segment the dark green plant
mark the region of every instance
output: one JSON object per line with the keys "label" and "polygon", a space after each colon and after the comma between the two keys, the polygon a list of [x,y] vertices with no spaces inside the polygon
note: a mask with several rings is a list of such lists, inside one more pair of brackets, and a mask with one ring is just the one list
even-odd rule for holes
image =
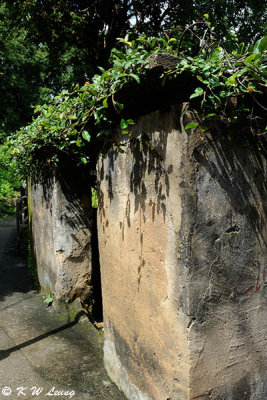
{"label": "dark green plant", "polygon": [[[43,148],[49,149],[49,163],[57,162],[57,157],[59,152],[75,157],[83,164],[89,163],[90,149],[88,151],[88,143],[92,143],[96,148],[98,140],[101,140],[109,135],[114,124],[114,113],[116,114],[123,134],[128,134],[128,126],[134,123],[132,119],[126,119],[119,116],[125,106],[117,101],[115,95],[124,85],[132,81],[140,83],[140,79],[145,73],[148,66],[148,56],[154,52],[164,48],[165,42],[160,39],[153,39],[148,41],[143,37],[131,43],[127,38],[119,40],[124,46],[120,49],[114,49],[111,56],[113,67],[107,70],[100,68],[101,74],[95,75],[90,83],[86,82],[82,87],[76,86],[72,92],[64,90],[48,104],[36,107],[35,112],[37,116],[32,123],[21,130],[10,142],[13,147],[13,152],[26,167],[36,166],[38,162],[37,152]],[[97,151],[95,147],[90,153]]]}
{"label": "dark green plant", "polygon": [[[200,84],[191,95],[190,99],[199,98],[202,112],[200,123],[191,123],[185,129],[195,128],[200,124],[202,131],[206,131],[205,121],[220,114],[226,116],[229,122],[235,122],[240,114],[256,120],[261,118],[254,109],[258,109],[262,115],[267,109],[264,103],[264,91],[266,94],[267,82],[267,72],[266,68],[267,54],[267,37],[258,40],[255,45],[245,45],[245,43],[238,44],[232,52],[229,52],[218,43],[215,38],[211,38],[211,40],[198,56],[194,57],[187,56],[180,61],[176,70],[167,72],[167,75],[176,77],[185,71],[189,71],[199,80]],[[236,97],[236,106],[232,112],[227,111],[227,102]],[[250,96],[250,101],[243,101]]]}
{"label": "dark green plant", "polygon": [[91,203],[93,208],[98,208],[98,204],[97,191],[95,188],[91,187]]}
{"label": "dark green plant", "polygon": [[[135,0],[99,0],[95,1],[83,0],[72,1],[68,0],[0,0],[0,55],[1,59],[0,70],[0,138],[28,123],[32,117],[32,107],[45,102],[64,89],[70,89],[74,82],[80,86],[95,74],[99,65],[108,69],[108,62],[112,49],[117,46],[117,38],[130,33],[132,40],[145,34],[149,37],[169,35],[170,37],[180,34],[193,20],[198,21],[208,12],[210,21],[215,28],[218,39],[224,43],[228,50],[232,50],[238,42],[250,42],[263,36],[266,31],[266,5],[264,1],[252,0],[199,0],[161,0],[157,1]],[[192,55],[190,39],[183,41],[188,50],[188,55]]]}
{"label": "dark green plant", "polygon": [[[107,141],[113,142],[112,133],[115,127],[119,127],[122,134],[128,134],[130,125],[134,124],[133,119],[124,116],[124,105],[118,102],[116,95],[123,87],[131,82],[140,83],[149,68],[148,59],[150,55],[160,52],[175,54],[177,50],[178,38],[159,38],[152,37],[148,39],[144,36],[132,41],[126,35],[124,39],[120,38],[120,47],[113,50],[111,54],[111,68],[107,69],[100,68],[101,73],[94,76],[91,82],[87,82],[81,87],[77,86],[70,92],[65,90],[48,104],[35,108],[36,117],[31,124],[22,129],[10,142],[13,147],[13,152],[18,158],[21,164],[29,171],[31,167],[38,168],[38,162],[43,169],[45,153],[47,166],[54,165],[57,161],[60,153],[73,157],[80,163],[86,164],[96,157]],[[188,71],[199,80],[199,85],[190,96],[192,100],[199,99],[199,105],[202,111],[201,118],[201,129],[205,131],[205,121],[219,114],[227,114],[227,101],[232,98],[243,99],[247,96],[251,97],[253,103],[264,110],[261,98],[263,91],[266,87],[266,37],[260,40],[253,46],[239,45],[230,53],[219,44],[211,34],[210,40],[205,43],[199,54],[193,57],[182,52],[175,68],[164,73],[161,78],[163,84],[166,79],[174,79],[183,72]],[[248,108],[242,100],[232,113],[227,116],[230,122],[234,121],[240,114],[249,118],[261,118],[253,113],[253,106]],[[195,126],[189,125],[187,129],[196,127],[199,122],[194,122]]]}
{"label": "dark green plant", "polygon": [[16,160],[11,154],[10,149],[5,145],[0,145],[0,221],[3,217],[14,214],[16,209],[15,204],[15,200],[19,195],[18,190],[20,186],[21,182],[21,176],[18,171]]}

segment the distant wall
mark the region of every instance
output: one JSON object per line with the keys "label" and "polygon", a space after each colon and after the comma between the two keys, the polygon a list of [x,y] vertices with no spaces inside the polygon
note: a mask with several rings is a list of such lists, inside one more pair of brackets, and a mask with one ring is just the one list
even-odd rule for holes
{"label": "distant wall", "polygon": [[139,118],[130,137],[121,137],[123,153],[113,148],[98,161],[99,199],[98,226],[105,332],[104,359],[110,376],[131,400],[182,400],[195,399],[260,400],[267,398],[266,365],[266,304],[267,300],[266,253],[267,229],[266,144],[264,137],[253,138],[246,126],[235,127],[234,131],[221,122],[208,132],[185,131],[183,126],[199,117],[184,103],[166,110],[154,112]]}
{"label": "distant wall", "polygon": [[30,188],[30,214],[33,243],[33,249],[37,264],[38,275],[41,287],[46,295],[52,293],[55,299],[70,302],[77,298],[89,303],[92,296],[93,286],[92,278],[93,274],[92,267],[92,246],[93,210],[91,206],[91,188],[79,171],[69,165],[63,165],[56,173],[47,177],[32,178]]}

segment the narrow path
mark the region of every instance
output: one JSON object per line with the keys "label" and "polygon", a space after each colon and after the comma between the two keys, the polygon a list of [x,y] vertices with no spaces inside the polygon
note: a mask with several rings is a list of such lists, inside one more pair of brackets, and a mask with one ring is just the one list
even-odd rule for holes
{"label": "narrow path", "polygon": [[[125,398],[115,385],[111,383],[104,369],[102,356],[103,340],[103,334],[98,332],[88,321],[85,317],[81,317],[79,322],[68,320],[67,316],[63,316],[50,308],[46,307],[40,294],[31,289],[31,282],[28,276],[26,261],[16,255],[16,233],[14,220],[10,220],[0,225],[0,400],[7,399],[30,399],[37,398],[41,400],[54,398],[58,399],[91,400],[124,400]],[[34,387],[40,388],[40,395],[34,394]]]}

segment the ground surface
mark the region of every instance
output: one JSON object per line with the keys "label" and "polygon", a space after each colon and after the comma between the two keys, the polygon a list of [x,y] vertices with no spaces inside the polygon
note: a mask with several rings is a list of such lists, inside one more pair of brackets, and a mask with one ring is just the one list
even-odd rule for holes
{"label": "ground surface", "polygon": [[[26,261],[17,255],[16,246],[16,233],[14,220],[10,219],[0,225],[0,400],[21,398],[26,399],[37,398],[41,400],[52,398],[58,399],[91,400],[124,400],[125,398],[115,385],[111,383],[105,371],[102,358],[103,334],[99,332],[87,321],[86,317],[81,317],[78,323],[74,322],[51,308],[47,308],[40,294],[32,290],[31,282],[27,274],[27,268]],[[34,392],[34,387],[39,388],[40,394]]]}

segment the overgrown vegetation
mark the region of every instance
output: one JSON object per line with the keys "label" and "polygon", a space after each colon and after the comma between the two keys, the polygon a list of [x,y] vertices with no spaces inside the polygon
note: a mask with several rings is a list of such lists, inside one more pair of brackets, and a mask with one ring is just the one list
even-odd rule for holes
{"label": "overgrown vegetation", "polygon": [[[39,159],[46,160],[48,166],[54,165],[60,153],[73,157],[79,162],[86,165],[95,158],[106,142],[112,140],[109,134],[115,125],[120,125],[124,134],[133,122],[115,97],[121,87],[133,81],[138,82],[143,79],[147,71],[147,58],[154,52],[168,52],[174,54],[180,47],[180,63],[161,80],[173,78],[187,69],[199,79],[199,86],[193,95],[202,102],[203,120],[201,124],[204,130],[208,115],[224,111],[225,101],[233,95],[240,99],[250,91],[253,101],[242,110],[239,105],[228,118],[233,121],[241,111],[257,120],[253,105],[258,101],[262,103],[260,92],[266,91],[265,52],[266,42],[259,42],[266,30],[266,3],[253,0],[198,1],[188,0],[147,1],[143,0],[99,0],[92,2],[88,0],[49,0],[40,2],[35,0],[1,0],[0,5],[0,53],[2,61],[0,65],[0,144],[5,143],[7,136],[13,134],[11,142],[18,161],[18,167],[24,167],[27,173],[36,168]],[[14,210],[12,201],[19,186],[19,179],[10,177],[16,168],[9,152],[2,168],[0,186],[1,198],[0,203],[4,213]],[[187,31],[179,47],[179,41],[184,30],[197,20],[205,21],[214,26],[213,37],[200,53],[199,40],[195,41],[190,37],[191,31]],[[35,118],[32,124],[21,130],[18,138],[14,132],[31,121],[34,107],[36,107]],[[203,25],[195,33],[200,37],[205,29]],[[117,37],[124,37],[129,33],[130,39],[117,41]],[[258,48],[247,46],[254,41],[258,41]],[[208,8],[210,15],[208,19],[204,15]]]}
{"label": "overgrown vegetation", "polygon": [[11,215],[15,212],[15,203],[14,199],[19,195],[18,190],[20,186],[21,176],[18,175],[17,170],[16,160],[11,156],[10,151],[8,147],[4,145],[0,145],[0,221],[5,217]]}
{"label": "overgrown vegetation", "polygon": [[125,37],[128,32],[132,40],[144,35],[160,37],[180,35],[188,25],[203,18],[204,14],[209,10],[209,19],[216,32],[218,40],[222,41],[228,50],[232,50],[236,41],[250,43],[264,36],[266,29],[266,3],[256,0],[178,0],[160,0],[156,1],[136,0],[79,0],[75,1],[67,0],[0,0],[0,54],[2,62],[0,64],[0,131],[4,137],[32,120],[32,107],[44,103],[64,89],[70,90],[73,84],[83,85],[85,81],[90,81],[94,74],[98,72],[98,65],[108,70],[111,51],[117,46],[117,37]]}
{"label": "overgrown vegetation", "polygon": [[[95,158],[105,143],[112,140],[112,132],[115,126],[119,125],[122,134],[128,134],[130,125],[134,124],[133,120],[124,114],[124,105],[117,101],[116,95],[124,85],[134,82],[140,83],[146,74],[148,68],[149,56],[160,52],[176,55],[179,42],[179,57],[175,68],[166,72],[161,76],[162,84],[168,79],[174,79],[187,70],[198,79],[199,85],[191,95],[190,99],[199,98],[202,118],[201,127],[202,132],[206,130],[205,121],[219,114],[223,114],[231,124],[241,115],[254,121],[256,126],[261,117],[256,109],[267,110],[263,104],[264,92],[267,86],[266,66],[267,54],[267,37],[260,39],[254,45],[238,44],[230,53],[226,50],[213,34],[209,22],[201,22],[204,33],[200,51],[196,56],[188,55],[188,49],[191,45],[191,52],[196,49],[192,41],[181,42],[180,37],[150,38],[143,36],[130,42],[128,34],[124,39],[119,38],[120,45],[111,52],[111,68],[107,69],[99,68],[101,73],[94,76],[91,82],[86,82],[82,87],[76,86],[71,92],[64,90],[48,104],[35,108],[36,117],[31,124],[21,129],[17,137],[12,139],[13,152],[27,168],[38,168],[39,159],[43,168],[44,152],[47,163],[51,165],[57,162],[59,154],[63,153],[76,159],[80,163],[88,164],[90,158]],[[236,107],[229,112],[227,108],[227,99],[237,98]],[[251,97],[250,107],[245,100],[247,96]],[[196,123],[185,128],[194,128],[199,124]]]}

